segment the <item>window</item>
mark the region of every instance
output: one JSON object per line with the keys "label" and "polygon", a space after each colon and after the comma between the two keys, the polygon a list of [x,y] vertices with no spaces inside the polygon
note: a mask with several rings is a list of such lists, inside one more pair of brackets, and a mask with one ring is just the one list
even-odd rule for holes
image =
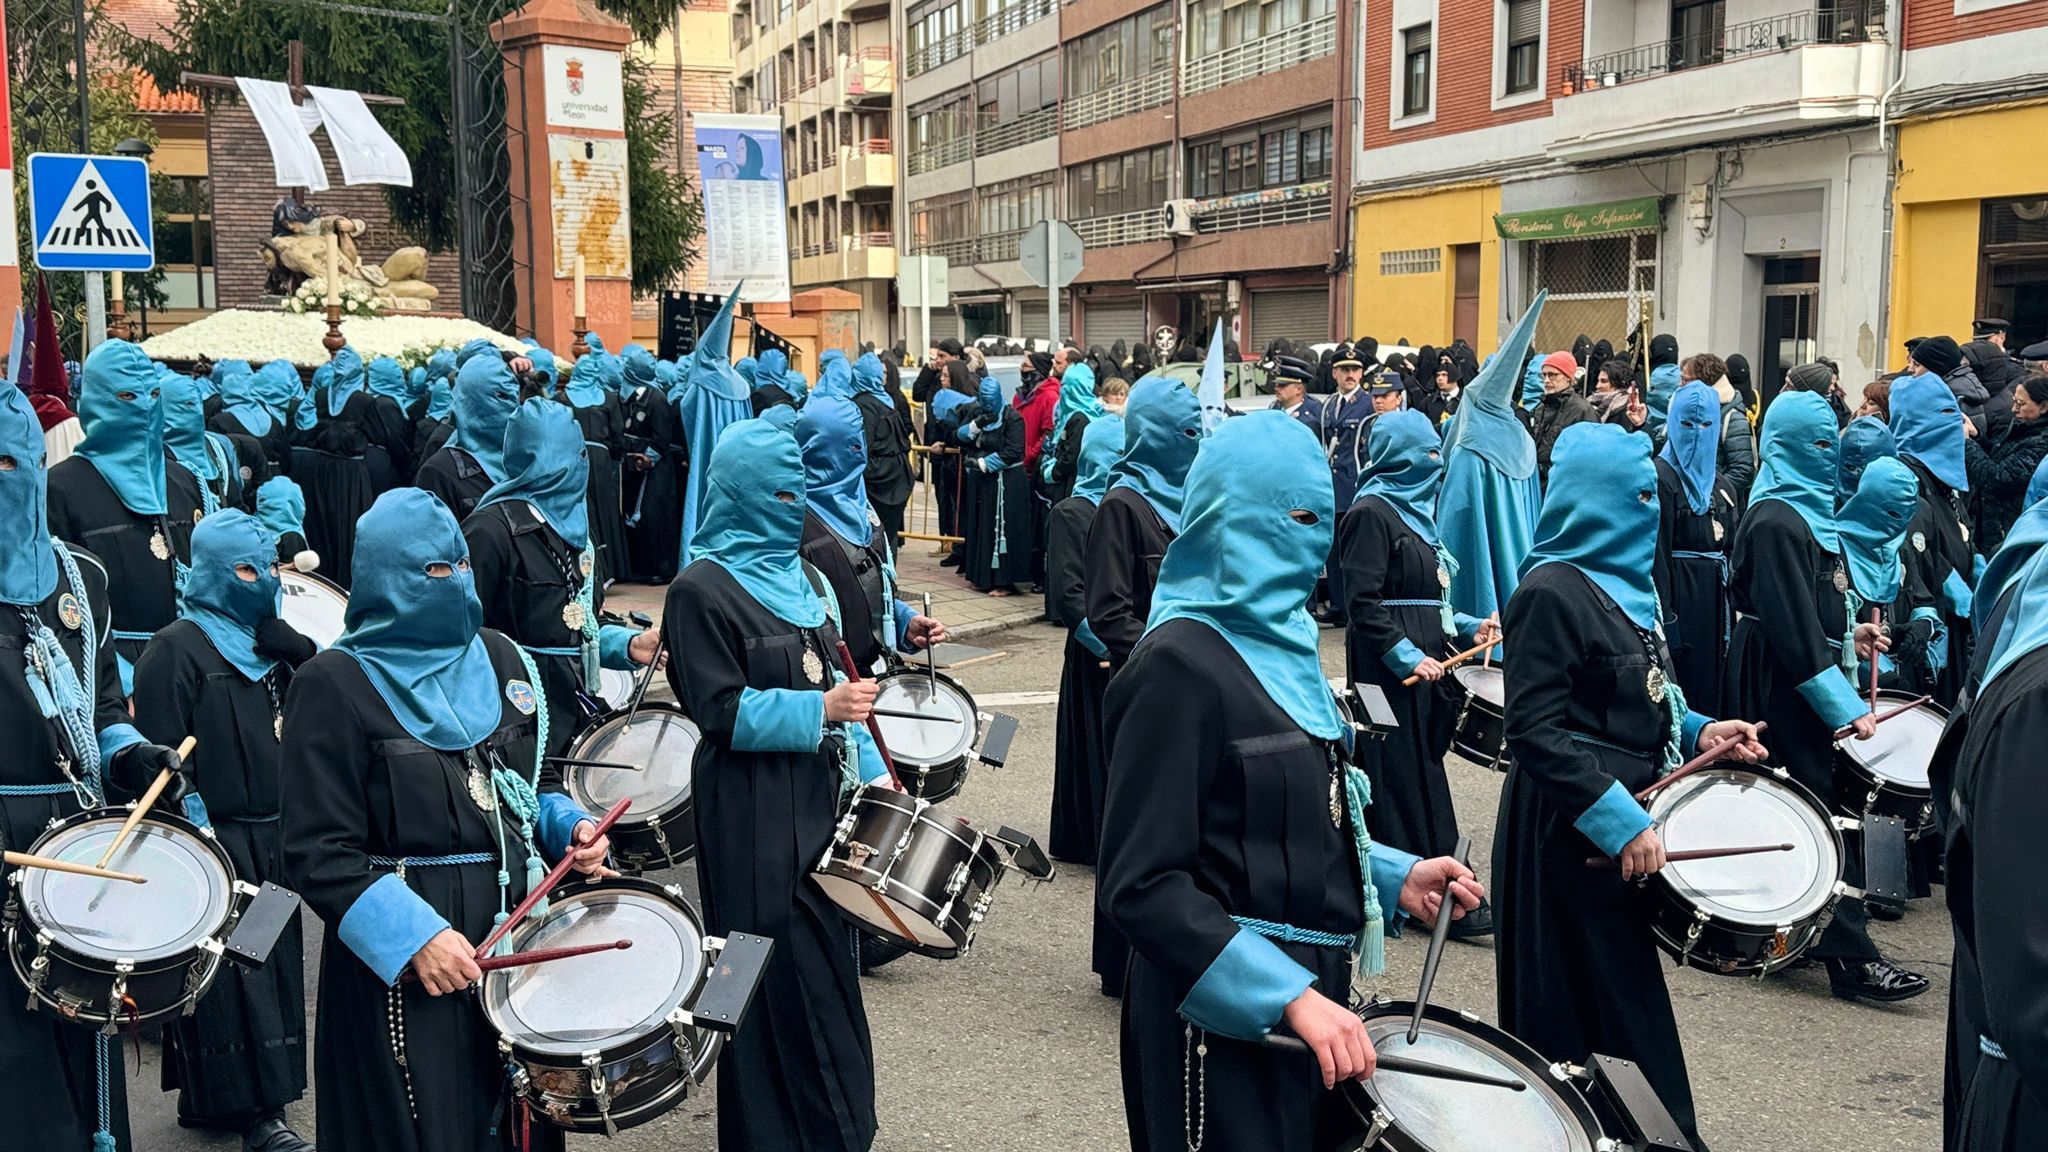
{"label": "window", "polygon": [[911,118],[911,146],[914,152],[924,152],[956,140],[968,139],[972,137],[973,109],[970,97],[963,94],[948,99],[939,105],[913,110]]}
{"label": "window", "polygon": [[823,200],[821,221],[822,231],[822,244],[825,252],[830,253],[838,251],[840,234],[838,227],[839,215],[839,203],[836,197],[827,197]]}
{"label": "window", "polygon": [[967,0],[939,0],[938,3],[920,5],[910,9],[906,21],[908,52],[905,68],[907,74],[914,75],[940,66],[968,52],[970,37],[962,31],[972,22],[972,11]]}
{"label": "window", "polygon": [[1402,31],[1404,59],[1401,108],[1403,116],[1425,115],[1431,109],[1432,25],[1425,24]]}
{"label": "window", "polygon": [[1268,123],[1220,137],[1191,143],[1188,155],[1188,195],[1199,199],[1294,185],[1327,178],[1331,175],[1332,129],[1325,111]]}
{"label": "window", "polygon": [[1384,277],[1419,274],[1434,273],[1441,271],[1442,248],[1419,248],[1400,250],[1382,250],[1379,255],[1380,276]]}
{"label": "window", "polygon": [[211,211],[211,183],[206,177],[178,176],[156,176],[152,182],[155,207],[161,215],[155,231],[155,253],[167,307],[175,309],[203,309],[217,306]]}
{"label": "window", "polygon": [[1058,60],[1056,56],[1047,56],[1000,75],[980,81],[977,90],[983,126],[1006,124],[1055,104],[1059,95]]}
{"label": "window", "polygon": [[913,241],[918,251],[929,251],[933,246],[953,241],[970,240],[975,236],[972,216],[971,193],[963,192],[913,202],[910,215]]}
{"label": "window", "polygon": [[1125,82],[1142,78],[1173,68],[1173,9],[1163,6],[1106,26],[1064,44],[1065,93],[1071,98],[1084,97]]}
{"label": "window", "polygon": [[1271,36],[1334,13],[1336,0],[1194,0],[1186,6],[1186,25],[1190,42],[1190,58],[1197,58],[1267,36]]}
{"label": "window", "polygon": [[1506,0],[1506,53],[1503,92],[1509,95],[1535,91],[1541,85],[1541,22],[1542,0]]}
{"label": "window", "polygon": [[978,200],[980,232],[983,236],[1021,231],[1053,215],[1054,176],[1048,172],[1033,176],[989,185],[981,189]]}
{"label": "window", "polygon": [[1069,168],[1067,214],[1071,219],[1087,219],[1139,211],[1156,211],[1169,196],[1169,148],[1161,146],[1075,165]]}
{"label": "window", "polygon": [[799,70],[802,89],[807,90],[815,86],[818,80],[818,58],[815,38],[806,35],[799,42]]}

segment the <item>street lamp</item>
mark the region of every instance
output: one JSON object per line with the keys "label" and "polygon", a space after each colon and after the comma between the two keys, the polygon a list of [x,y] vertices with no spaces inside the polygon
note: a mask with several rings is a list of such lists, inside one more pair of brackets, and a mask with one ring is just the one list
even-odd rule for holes
{"label": "street lamp", "polygon": [[[115,144],[112,150],[115,154],[126,158],[146,160],[153,155],[154,147],[137,137],[128,137]],[[129,339],[132,335],[126,323],[124,294],[118,292],[111,304],[113,317],[109,332],[118,331],[118,338]],[[140,336],[147,337],[147,303],[141,305]],[[117,274],[116,283],[121,279]]]}
{"label": "street lamp", "polygon": [[128,137],[114,145],[112,150],[114,154],[129,158],[146,159],[153,154],[154,148],[146,142],[134,137]]}

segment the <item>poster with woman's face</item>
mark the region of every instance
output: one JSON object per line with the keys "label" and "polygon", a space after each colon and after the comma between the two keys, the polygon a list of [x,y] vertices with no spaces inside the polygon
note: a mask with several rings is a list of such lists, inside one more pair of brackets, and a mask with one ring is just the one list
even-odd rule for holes
{"label": "poster with woman's face", "polygon": [[787,301],[790,293],[788,244],[780,120],[776,116],[704,115],[695,117],[697,159],[704,196],[708,286],[715,292],[727,292],[740,283],[744,302]]}

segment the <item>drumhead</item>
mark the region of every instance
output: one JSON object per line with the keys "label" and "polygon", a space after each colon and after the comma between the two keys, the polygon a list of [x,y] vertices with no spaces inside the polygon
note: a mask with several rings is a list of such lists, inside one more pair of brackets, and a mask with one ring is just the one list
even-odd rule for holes
{"label": "drumhead", "polygon": [[[40,869],[21,869],[21,894],[37,930],[49,934],[56,944],[77,954],[110,960],[128,959],[140,965],[181,955],[223,927],[231,908],[233,877],[218,849],[193,831],[148,819],[138,824],[106,867],[147,877],[148,883],[139,885]],[[31,851],[68,862],[96,865],[125,819],[125,813],[100,817],[56,829]]]}
{"label": "drumhead", "polygon": [[975,743],[977,722],[974,701],[965,690],[948,679],[910,670],[881,678],[874,706],[878,709],[929,715],[931,719],[923,720],[889,716],[876,716],[892,760],[914,767],[935,767],[956,762],[966,756]]}
{"label": "drumhead", "polygon": [[638,681],[633,673],[622,669],[602,668],[600,672],[597,697],[614,709],[625,709],[631,705]]}
{"label": "drumhead", "polygon": [[348,595],[334,585],[316,575],[281,568],[282,601],[279,616],[322,650],[329,648],[344,632]]}
{"label": "drumhead", "polygon": [[1671,863],[1660,874],[1674,890],[1708,912],[1738,924],[1761,927],[1805,921],[1825,908],[1842,873],[1841,846],[1826,813],[1802,791],[1771,776],[1735,769],[1703,769],[1657,794],[1650,814],[1660,822],[1662,842],[1669,851],[1721,847],[1791,843],[1794,850]]}
{"label": "drumhead", "polygon": [[703,980],[706,965],[701,924],[689,905],[647,884],[615,881],[592,885],[553,899],[546,914],[521,926],[512,936],[514,952],[631,940],[631,949],[601,952],[485,974],[485,1012],[499,1032],[532,1053],[568,1057],[647,1034],[692,997]]}
{"label": "drumhead", "polygon": [[[1876,726],[1875,734],[1868,740],[1849,739],[1838,742],[1842,752],[1879,779],[1907,789],[1925,792],[1930,790],[1928,769],[1946,724],[1947,717],[1944,711],[1929,702],[1892,718]],[[1916,698],[1895,693],[1879,693],[1880,710],[1886,710]]]}
{"label": "drumhead", "polygon": [[1531,1086],[1522,1092],[1381,1070],[1369,1081],[1372,1095],[1416,1145],[1437,1152],[1499,1152],[1507,1133],[1516,1152],[1594,1152],[1599,1133],[1590,1131],[1545,1068],[1534,1067],[1483,1034],[1435,1014],[1427,1014],[1415,1045],[1407,1044],[1408,1013],[1368,1016],[1364,1025],[1377,1052],[1490,1075],[1519,1078]]}
{"label": "drumhead", "polygon": [[1468,694],[1492,704],[1497,709],[1504,709],[1505,694],[1503,670],[1497,666],[1483,666],[1465,665],[1452,670],[1452,674]]}
{"label": "drumhead", "polygon": [[625,797],[633,802],[620,822],[631,825],[677,809],[692,799],[692,765],[701,737],[696,724],[668,705],[644,703],[628,724],[627,714],[612,715],[573,744],[570,757],[641,765],[637,771],[576,765],[564,767],[565,783],[573,799],[590,812],[605,812]]}

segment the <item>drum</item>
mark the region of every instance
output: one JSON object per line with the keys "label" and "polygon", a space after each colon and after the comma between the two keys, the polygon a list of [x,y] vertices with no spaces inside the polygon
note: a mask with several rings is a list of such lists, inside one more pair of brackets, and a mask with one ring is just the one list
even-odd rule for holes
{"label": "drum", "polygon": [[877,715],[876,719],[904,788],[912,795],[934,803],[951,798],[963,788],[984,724],[971,694],[955,680],[934,671],[903,668],[877,676],[878,691],[873,707],[888,713],[914,713],[930,719],[915,719],[902,715]]}
{"label": "drum", "polygon": [[[1931,701],[1884,721],[1869,740],[1848,739],[1836,743],[1835,770],[1835,800],[1845,816],[1860,817],[1867,813],[1898,818],[1910,831],[1932,828],[1932,807],[1928,768],[1947,723],[1948,713]],[[1878,693],[1878,711],[1885,711],[1918,698],[1913,694],[1883,691]]]}
{"label": "drum", "polygon": [[1471,1016],[1431,1004],[1425,1008],[1421,1033],[1412,1047],[1405,1039],[1414,1003],[1376,1000],[1356,1009],[1377,1052],[1525,1082],[1529,1090],[1519,1091],[1382,1070],[1366,1081],[1347,1081],[1340,1089],[1361,1129],[1335,1148],[1419,1152],[1607,1152],[1621,1145],[1606,1140],[1598,1114],[1561,1065],[1553,1064],[1516,1038]]}
{"label": "drum", "polygon": [[620,669],[604,668],[600,670],[598,689],[596,695],[601,702],[613,710],[624,710],[631,705],[638,683],[637,678],[633,672]]}
{"label": "drum", "polygon": [[279,574],[282,590],[282,601],[279,616],[323,651],[332,646],[345,630],[345,614],[348,602],[348,595],[336,585],[317,575],[281,568]]}
{"label": "drum", "polygon": [[[1014,866],[1031,878],[1049,880],[1053,872],[1033,843],[1021,845],[1007,828],[994,837],[918,798],[880,786],[866,786],[855,794],[812,878],[843,913],[858,926],[931,958],[946,959],[965,954],[988,912],[1003,871]],[[1029,867],[1015,862],[1027,854],[1040,863]]]}
{"label": "drum", "polygon": [[[210,832],[169,813],[153,812],[133,829],[107,867],[148,878],[142,885],[34,868],[15,869],[10,876],[4,918],[10,962],[30,993],[30,1007],[46,1006],[65,1018],[100,1028],[144,1024],[190,1012],[218,974],[225,942],[256,889],[237,882],[231,860]],[[126,808],[102,808],[80,812],[54,824],[28,848],[32,854],[96,865],[128,816]]]}
{"label": "drum", "polygon": [[[614,856],[623,870],[633,872],[673,866],[693,858],[696,850],[692,788],[693,761],[700,741],[699,728],[671,704],[643,701],[637,713],[613,713],[579,736],[569,750],[563,778],[569,795],[586,811],[606,812],[624,797],[633,803],[609,831]],[[576,760],[636,765],[636,769],[605,767]]]}
{"label": "drum", "polygon": [[1682,963],[1716,974],[1761,976],[1784,967],[1817,940],[1842,890],[1845,855],[1841,832],[1823,805],[1781,770],[1767,773],[1743,767],[1725,766],[1701,770],[1658,792],[1648,806],[1667,851],[1788,843],[1793,850],[1670,863],[1645,881],[1652,896],[1652,928],[1660,946]]}
{"label": "drum", "polygon": [[1452,748],[1463,757],[1485,767],[1504,772],[1509,768],[1505,734],[1505,689],[1503,671],[1497,666],[1465,665],[1452,669],[1452,675],[1463,694],[1454,729]]}
{"label": "drum", "polygon": [[572,1131],[614,1133],[652,1120],[679,1104],[709,1074],[720,1046],[719,1034],[699,1025],[690,1014],[715,959],[698,915],[677,888],[635,878],[617,878],[570,885],[552,894],[546,911],[524,921],[508,935],[513,952],[630,940],[633,947],[486,973],[481,996],[484,1012],[513,1068],[513,1091],[553,1124]]}

